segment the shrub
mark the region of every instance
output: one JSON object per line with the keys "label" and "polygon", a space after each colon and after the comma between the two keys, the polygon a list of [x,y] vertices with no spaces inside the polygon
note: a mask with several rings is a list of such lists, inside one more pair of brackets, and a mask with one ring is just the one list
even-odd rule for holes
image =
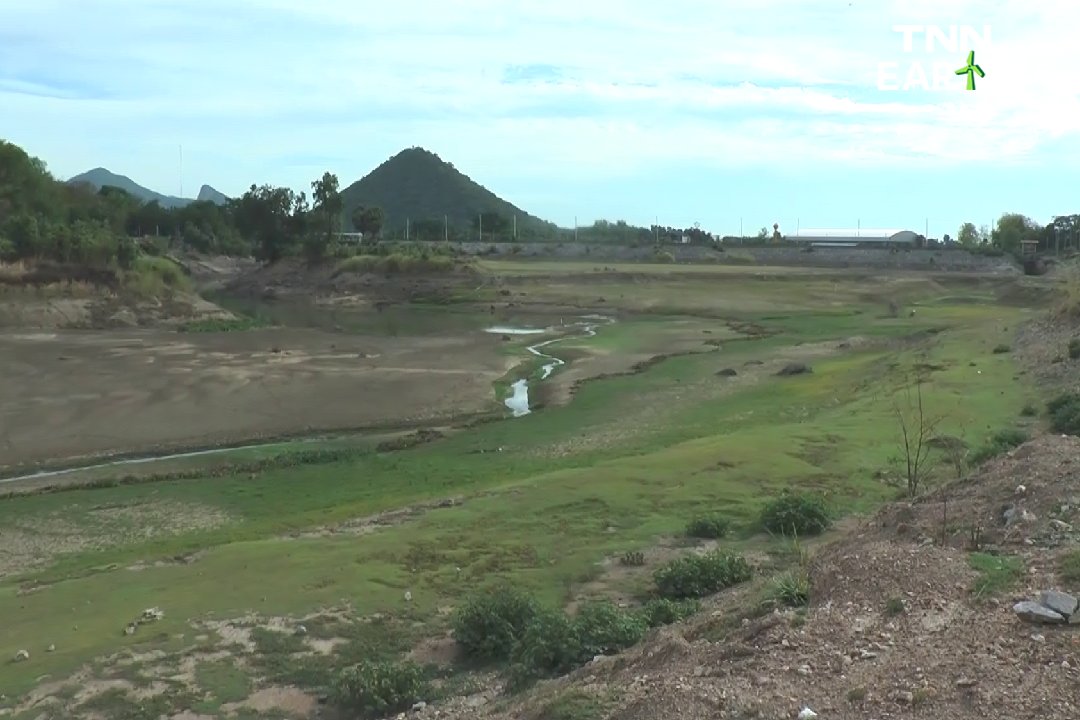
{"label": "shrub", "polygon": [[1034,405],[1030,404],[1026,404],[1021,410],[1020,415],[1023,417],[1034,417],[1038,415],[1038,410]]}
{"label": "shrub", "polygon": [[719,551],[713,551],[703,555],[688,555],[677,559],[658,569],[653,576],[660,596],[674,599],[695,598],[707,596],[750,579],[752,572],[744,557]]}
{"label": "shrub", "polygon": [[362,717],[377,718],[406,710],[429,695],[429,691],[422,668],[413,662],[367,662],[343,669],[334,679],[331,685],[329,696],[331,703],[348,712],[358,714]]}
{"label": "shrub", "polygon": [[725,518],[719,515],[713,514],[695,518],[687,525],[686,534],[691,537],[709,539],[717,539],[725,536],[730,529],[730,522]]}
{"label": "shrub", "polygon": [[574,626],[581,645],[583,656],[589,658],[599,655],[612,654],[635,644],[641,640],[648,627],[644,617],[637,613],[625,611],[609,601],[595,601],[583,605],[574,619]]}
{"label": "shrub", "polygon": [[803,494],[794,494],[786,492],[779,497],[766,504],[762,511],[761,522],[764,528],[770,532],[783,535],[815,535],[825,531],[830,523],[828,508],[823,498],[817,495]]}
{"label": "shrub", "polygon": [[536,617],[538,610],[536,602],[530,595],[509,587],[502,587],[492,591],[480,594],[466,601],[455,613],[451,623],[454,638],[467,655],[477,659],[488,660],[506,659],[511,653],[517,640]]}
{"label": "shrub", "polygon": [[563,611],[544,609],[534,615],[514,645],[511,655],[510,688],[520,688],[537,679],[563,674],[576,668],[587,659],[575,624]]}
{"label": "shrub", "polygon": [[902,598],[898,596],[893,596],[887,601],[885,611],[887,615],[892,616],[903,614],[906,610],[905,604]]}
{"label": "shrub", "polygon": [[993,354],[1005,354],[1011,352],[1011,347],[1006,344],[999,344],[992,349]]}
{"label": "shrub", "polygon": [[1030,437],[1020,429],[1004,429],[996,433],[983,445],[972,452],[969,458],[969,463],[973,466],[979,465],[994,457],[1001,455],[1026,442]]}
{"label": "shrub", "polygon": [[620,559],[620,563],[625,566],[643,566],[645,563],[644,553],[640,551],[627,551]]}
{"label": "shrub", "polygon": [[654,263],[669,264],[674,263],[675,259],[673,253],[657,250],[659,251],[654,252],[652,259]]}
{"label": "shrub", "polygon": [[1080,338],[1074,338],[1069,341],[1067,351],[1068,349],[1068,355],[1070,359],[1080,359]]}
{"label": "shrub", "polygon": [[809,604],[810,583],[809,577],[805,571],[794,571],[781,574],[772,581],[772,597],[783,605],[796,608],[805,606]]}
{"label": "shrub", "polygon": [[700,611],[700,603],[695,597],[682,600],[672,600],[665,598],[655,598],[646,603],[642,610],[642,615],[647,625],[652,628],[675,623],[685,619]]}
{"label": "shrub", "polygon": [[1080,394],[1074,393],[1066,393],[1049,402],[1047,408],[1051,423],[1051,429],[1055,432],[1072,435],[1080,435]]}

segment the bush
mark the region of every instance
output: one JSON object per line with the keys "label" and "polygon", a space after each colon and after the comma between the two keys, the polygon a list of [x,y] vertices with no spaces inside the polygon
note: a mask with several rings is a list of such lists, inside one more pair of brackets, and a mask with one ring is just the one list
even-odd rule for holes
{"label": "bush", "polygon": [[689,537],[709,539],[716,539],[724,537],[730,529],[730,523],[725,517],[714,514],[695,518],[687,526],[686,533]]}
{"label": "bush", "polygon": [[416,703],[425,699],[430,693],[421,667],[414,663],[406,662],[367,662],[343,669],[332,682],[329,695],[330,702],[345,711],[369,718],[379,718],[406,710]]}
{"label": "bush", "polygon": [[762,526],[768,531],[776,534],[801,536],[814,535],[824,532],[831,524],[827,505],[821,496],[806,494],[794,494],[786,492],[780,497],[769,502],[762,510],[761,519]]}
{"label": "bush", "polygon": [[538,605],[530,595],[509,587],[503,587],[473,597],[465,602],[455,613],[451,625],[454,639],[467,655],[477,659],[486,660],[505,659],[509,657],[518,639],[537,616]]}
{"label": "bush", "polygon": [[337,267],[337,273],[419,274],[428,273],[448,272],[454,270],[454,262],[452,258],[442,255],[431,257],[426,255],[401,252],[394,252],[386,255],[356,255],[340,262]]}
{"label": "bush", "polygon": [[1023,417],[1034,417],[1038,415],[1038,411],[1036,407],[1031,404],[1026,404],[1021,410],[1020,415]]}
{"label": "bush", "polygon": [[993,354],[1005,354],[1011,352],[1011,347],[1006,344],[999,344],[992,349]]}
{"label": "bush", "polygon": [[644,553],[640,551],[627,551],[620,559],[620,563],[625,566],[643,566],[645,563]]}
{"label": "bush", "polygon": [[1069,341],[1067,351],[1068,349],[1068,355],[1070,359],[1080,359],[1080,338],[1074,338]]}
{"label": "bush", "polygon": [[1051,429],[1055,432],[1072,435],[1080,435],[1080,394],[1074,393],[1066,393],[1049,402],[1047,408],[1051,423]]}
{"label": "bush", "polygon": [[752,574],[750,567],[743,557],[719,551],[715,551],[702,555],[688,555],[675,560],[654,572],[654,581],[661,596],[673,599],[695,598],[704,597],[749,580]]}
{"label": "bush", "polygon": [[641,640],[648,628],[646,621],[640,614],[624,611],[610,601],[595,601],[583,605],[574,619],[574,625],[585,658],[611,654],[633,645]]}
{"label": "bush", "polygon": [[971,466],[977,466],[992,458],[1003,454],[1022,444],[1028,440],[1029,436],[1021,430],[1015,429],[1006,429],[997,432],[984,444],[972,452],[968,459]]}
{"label": "bush", "polygon": [[673,253],[657,250],[653,255],[652,260],[654,263],[669,264],[674,263],[675,259]]}
{"label": "bush", "polygon": [[591,656],[586,656],[575,624],[564,612],[556,610],[542,610],[533,616],[513,648],[511,655],[510,688],[520,688],[537,679],[563,674],[576,668]]}
{"label": "bush", "polygon": [[647,625],[651,628],[672,624],[691,616],[700,610],[700,602],[694,598],[679,600],[672,600],[665,598],[657,598],[649,601],[642,609],[642,615]]}

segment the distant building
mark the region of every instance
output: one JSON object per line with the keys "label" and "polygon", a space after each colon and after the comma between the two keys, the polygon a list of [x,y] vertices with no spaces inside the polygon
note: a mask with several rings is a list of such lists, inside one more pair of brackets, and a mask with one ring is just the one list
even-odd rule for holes
{"label": "distant building", "polygon": [[820,247],[896,246],[915,246],[920,235],[911,230],[893,229],[801,229],[785,239]]}
{"label": "distant building", "polygon": [[345,233],[343,232],[335,234],[336,239],[343,244],[360,244],[363,239],[363,233],[356,232],[352,233]]}

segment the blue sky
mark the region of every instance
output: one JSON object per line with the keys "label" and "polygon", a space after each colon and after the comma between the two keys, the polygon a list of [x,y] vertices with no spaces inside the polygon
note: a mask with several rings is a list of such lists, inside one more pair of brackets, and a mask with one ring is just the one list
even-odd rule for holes
{"label": "blue sky", "polygon": [[[194,195],[203,182],[234,196],[256,182],[303,188],[327,169],[348,185],[403,148],[422,145],[525,210],[565,226],[604,218],[642,224],[692,225],[726,235],[779,222],[782,230],[819,227],[907,227],[939,237],[967,221],[988,225],[1004,212],[1022,212],[1045,224],[1054,215],[1080,211],[1080,76],[1045,71],[1074,65],[1080,4],[1074,0],[588,0],[484,0],[367,2],[218,0],[14,0],[0,4],[0,135],[42,158],[59,178],[102,165],[162,193]],[[924,33],[914,34],[910,53],[897,25],[970,26],[978,36],[927,48]],[[932,78],[936,66],[945,83],[937,89],[888,89],[880,74],[917,80],[920,71]],[[963,65],[970,49],[986,74],[973,93],[950,71]]]}

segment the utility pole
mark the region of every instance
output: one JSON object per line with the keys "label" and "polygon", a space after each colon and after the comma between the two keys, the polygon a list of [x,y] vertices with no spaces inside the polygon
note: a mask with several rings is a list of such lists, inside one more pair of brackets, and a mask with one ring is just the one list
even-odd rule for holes
{"label": "utility pole", "polygon": [[482,214],[481,212],[478,216],[479,234],[479,241],[481,242],[483,241],[482,230]]}
{"label": "utility pole", "polygon": [[407,216],[406,225],[406,232],[405,237],[406,241],[409,241],[410,233],[410,220]]}
{"label": "utility pole", "polygon": [[740,239],[741,239],[746,236],[744,236],[743,218],[741,216],[740,218]]}
{"label": "utility pole", "polygon": [[574,221],[574,238],[575,244],[578,240],[578,226],[577,217],[575,214]]}
{"label": "utility pole", "polygon": [[179,175],[180,197],[183,197],[183,159],[182,144],[180,144],[179,149]]}
{"label": "utility pole", "polygon": [[513,217],[513,237],[516,242],[517,237],[516,228],[516,213]]}
{"label": "utility pole", "polygon": [[444,242],[448,242],[448,216],[444,214]]}

